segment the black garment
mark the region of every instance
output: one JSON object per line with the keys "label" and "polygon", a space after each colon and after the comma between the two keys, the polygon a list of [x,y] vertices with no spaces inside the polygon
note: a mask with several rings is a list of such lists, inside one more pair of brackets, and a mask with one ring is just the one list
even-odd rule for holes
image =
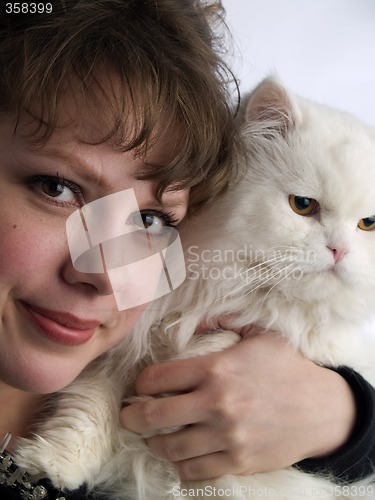
{"label": "black garment", "polygon": [[354,432],[348,443],[347,443],[335,453],[327,457],[320,459],[306,459],[294,465],[305,472],[316,473],[322,474],[327,473],[334,477],[339,483],[351,483],[369,475],[375,471],[375,389],[360,375],[347,367],[343,367],[336,370],[349,384],[356,399],[357,411],[357,420]]}
{"label": "black garment", "polygon": [[[58,500],[59,498],[63,498],[67,500],[110,500],[112,499],[102,497],[98,498],[91,496],[87,495],[86,491],[84,487],[69,493],[62,493],[52,487],[48,487],[48,483],[44,483],[47,486],[48,496],[44,497],[43,500]],[[23,495],[19,488],[15,488],[10,486],[0,485],[0,500],[21,500],[29,498]]]}
{"label": "black garment", "polygon": [[3,449],[4,441],[2,441],[0,451],[0,499],[3,500],[112,500],[106,496],[93,496],[87,492],[85,485],[75,491],[69,492],[63,492],[54,488],[50,481],[45,478],[36,477],[29,474],[15,464],[12,456],[8,451]]}
{"label": "black garment", "polygon": [[[91,494],[87,493],[86,487],[83,486],[77,490],[69,492],[62,492],[54,488],[49,481],[41,481],[37,484],[45,487],[47,491],[47,496],[43,497],[43,500],[58,500],[61,498],[68,500],[111,500],[106,496],[98,496]],[[21,500],[28,498],[27,494],[23,494],[21,487],[8,486],[0,483],[0,500]]]}

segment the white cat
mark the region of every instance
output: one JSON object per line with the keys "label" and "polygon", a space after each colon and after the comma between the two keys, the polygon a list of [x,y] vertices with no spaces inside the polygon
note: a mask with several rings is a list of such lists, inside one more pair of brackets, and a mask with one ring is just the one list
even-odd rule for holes
{"label": "white cat", "polygon": [[91,486],[101,483],[111,488],[110,498],[147,500],[200,499],[215,496],[238,499],[271,497],[278,500],[299,500],[316,497],[326,499],[375,499],[375,476],[344,488],[325,478],[305,474],[293,467],[278,471],[242,477],[226,476],[214,481],[181,483],[172,465],[154,458],[140,436],[121,429],[117,417],[122,398],[132,396],[132,384],[137,374],[145,364],[176,357],[189,357],[223,349],[240,340],[237,334],[222,331],[198,336],[193,333],[200,320],[224,314],[233,314],[236,327],[253,323],[278,331],[309,358],[320,364],[335,367],[342,365],[352,367],[375,385],[375,351],[372,339],[364,333],[364,325],[375,305],[375,131],[349,115],[292,95],[277,80],[267,79],[249,96],[244,115],[244,133],[248,150],[248,163],[243,179],[200,216],[182,223],[180,232],[185,250],[188,278],[182,286],[170,295],[152,304],[144,318],[123,343],[111,353],[88,368],[83,375],[60,395],[54,416],[40,426],[38,440],[21,440],[16,461],[32,472],[45,470],[57,486],[73,488],[85,481]]}

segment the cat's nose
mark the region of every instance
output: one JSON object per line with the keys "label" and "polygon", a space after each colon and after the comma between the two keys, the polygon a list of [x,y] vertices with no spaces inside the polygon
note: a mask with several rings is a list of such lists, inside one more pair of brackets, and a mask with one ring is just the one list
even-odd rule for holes
{"label": "cat's nose", "polygon": [[328,247],[331,251],[333,255],[334,261],[336,263],[340,262],[348,252],[348,251],[346,248],[342,247]]}

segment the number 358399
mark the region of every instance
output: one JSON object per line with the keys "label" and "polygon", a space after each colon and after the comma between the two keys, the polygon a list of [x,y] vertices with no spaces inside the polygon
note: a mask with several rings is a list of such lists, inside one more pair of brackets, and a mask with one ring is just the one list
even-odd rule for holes
{"label": "number 358399", "polygon": [[5,4],[5,14],[16,14],[20,13],[25,14],[41,14],[45,13],[49,14],[52,13],[53,8],[52,3],[32,2],[28,3],[28,2],[9,2]]}

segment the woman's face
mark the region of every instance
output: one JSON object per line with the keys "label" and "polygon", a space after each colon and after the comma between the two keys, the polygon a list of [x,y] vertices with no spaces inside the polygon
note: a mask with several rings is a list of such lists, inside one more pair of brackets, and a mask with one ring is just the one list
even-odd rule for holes
{"label": "woman's face", "polygon": [[[159,223],[169,217],[173,217],[173,224],[178,224],[186,214],[188,199],[187,191],[165,193],[161,203],[155,197],[155,182],[137,180],[136,176],[142,167],[142,161],[134,158],[131,152],[122,153],[114,150],[109,143],[94,146],[80,143],[75,137],[72,127],[57,128],[46,145],[38,149],[23,137],[28,125],[21,125],[16,135],[13,134],[14,124],[2,117],[0,121],[0,266],[0,380],[19,389],[37,393],[49,393],[61,389],[73,380],[88,363],[118,343],[129,331],[142,313],[144,305],[119,311],[107,275],[79,272],[73,266],[67,242],[66,219],[76,210],[83,205],[108,195],[133,188],[141,214],[151,213]],[[167,160],[170,153],[167,132],[165,139],[160,141],[148,152],[147,161],[160,163]]]}

